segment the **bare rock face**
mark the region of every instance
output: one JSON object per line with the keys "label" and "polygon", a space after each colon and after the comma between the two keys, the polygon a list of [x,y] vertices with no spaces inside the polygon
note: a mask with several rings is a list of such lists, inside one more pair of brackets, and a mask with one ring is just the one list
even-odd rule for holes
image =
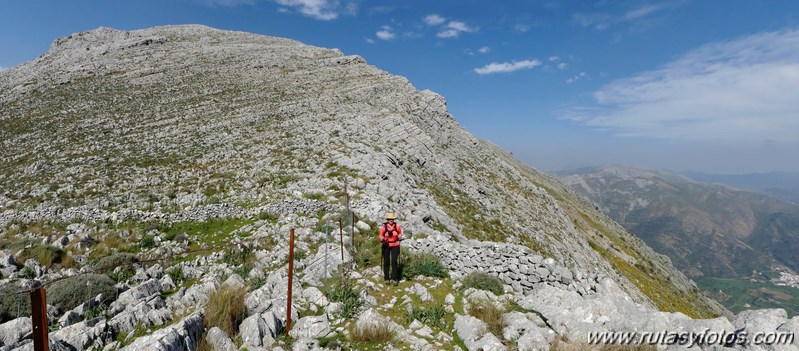
{"label": "bare rock face", "polygon": [[170,350],[195,350],[202,334],[203,325],[202,314],[195,314],[187,317],[175,324],[165,328],[156,331],[150,335],[143,337],[137,339],[129,345],[121,349],[123,350],[161,350],[165,351]]}

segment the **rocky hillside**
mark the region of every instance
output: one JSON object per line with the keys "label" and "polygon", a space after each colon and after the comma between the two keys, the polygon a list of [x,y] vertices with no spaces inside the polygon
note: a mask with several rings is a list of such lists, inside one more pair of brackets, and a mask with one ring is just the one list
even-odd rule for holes
{"label": "rocky hillside", "polygon": [[[380,340],[401,349],[542,349],[586,342],[590,331],[693,326],[799,331],[799,320],[789,320],[783,311],[755,312],[732,319],[693,320],[688,317],[713,317],[726,313],[663,257],[567,190],[556,179],[533,170],[500,149],[469,134],[447,111],[444,98],[430,91],[417,91],[408,81],[370,66],[362,58],[279,38],[193,26],[171,26],[128,32],[102,28],[56,40],[47,54],[0,74],[0,160],[0,209],[2,293],[0,340],[6,349],[31,347],[19,291],[44,283],[49,293],[52,344],[69,349],[257,349],[268,347],[311,349],[322,346],[367,349]],[[377,267],[375,227],[386,210],[396,211],[413,239],[406,242],[406,268],[411,273],[398,287],[384,286]],[[298,228],[292,331],[285,336],[288,227]],[[325,244],[326,223],[336,224],[349,203],[356,227],[344,237],[347,247],[337,260],[338,245]],[[501,288],[489,290],[483,279]]]}
{"label": "rocky hillside", "polygon": [[[602,211],[639,237],[658,252],[668,255],[677,267],[690,276],[697,278],[731,278],[768,281],[780,272],[795,274],[799,267],[795,253],[799,246],[799,207],[762,194],[739,190],[727,186],[697,182],[679,175],[664,172],[610,166],[563,173],[563,180],[600,207]],[[778,300],[771,307],[787,302]],[[795,305],[798,301],[793,301],[788,305]],[[791,308],[794,312],[799,305]]]}

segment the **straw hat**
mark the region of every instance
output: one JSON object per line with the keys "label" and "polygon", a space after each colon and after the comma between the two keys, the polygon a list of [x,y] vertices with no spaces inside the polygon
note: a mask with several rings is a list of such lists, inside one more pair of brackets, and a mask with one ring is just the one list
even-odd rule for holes
{"label": "straw hat", "polygon": [[388,212],[386,215],[386,219],[395,219],[397,218],[393,212]]}

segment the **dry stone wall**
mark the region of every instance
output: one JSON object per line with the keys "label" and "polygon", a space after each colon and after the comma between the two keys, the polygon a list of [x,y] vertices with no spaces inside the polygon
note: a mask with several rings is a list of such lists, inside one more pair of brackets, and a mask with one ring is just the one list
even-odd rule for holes
{"label": "dry stone wall", "polygon": [[558,263],[553,258],[545,258],[528,248],[519,245],[471,240],[460,242],[451,241],[442,236],[434,236],[418,240],[414,239],[404,241],[403,245],[411,251],[431,253],[439,257],[455,276],[463,276],[477,270],[497,276],[517,293],[527,294],[536,288],[547,285],[573,291],[583,295],[591,294],[597,291],[597,282],[602,280],[602,275],[595,273],[587,276],[578,270],[572,270]]}

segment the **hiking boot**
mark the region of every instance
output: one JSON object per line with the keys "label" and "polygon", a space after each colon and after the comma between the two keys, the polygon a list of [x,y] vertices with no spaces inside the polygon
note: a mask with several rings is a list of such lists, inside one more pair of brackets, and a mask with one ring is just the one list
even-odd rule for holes
{"label": "hiking boot", "polygon": [[396,280],[394,282],[393,280],[393,285],[396,286],[398,286],[399,282],[400,281]]}

